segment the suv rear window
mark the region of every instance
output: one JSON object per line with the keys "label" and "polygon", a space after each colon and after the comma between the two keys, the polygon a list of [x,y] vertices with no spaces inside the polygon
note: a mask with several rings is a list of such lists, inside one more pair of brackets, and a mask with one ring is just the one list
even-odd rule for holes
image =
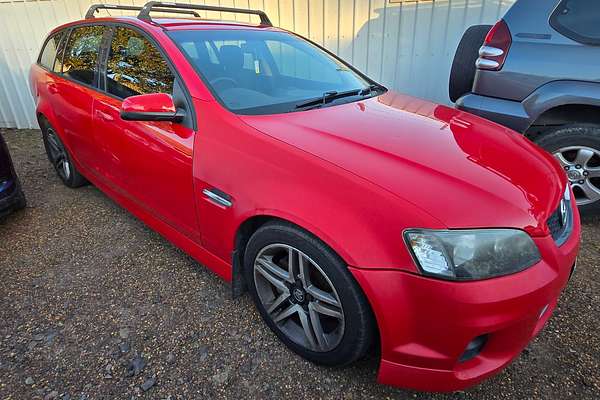
{"label": "suv rear window", "polygon": [[90,85],[94,85],[97,72],[98,53],[105,27],[101,26],[84,26],[75,28],[71,32],[64,56],[63,60],[62,73],[66,76],[77,81]]}
{"label": "suv rear window", "polygon": [[600,45],[600,1],[596,0],[563,0],[557,7],[550,18],[550,22],[553,28],[569,38],[578,42],[591,45]]}
{"label": "suv rear window", "polygon": [[63,36],[63,32],[58,32],[50,37],[46,43],[39,60],[39,64],[51,70],[53,69],[54,63],[59,45]]}

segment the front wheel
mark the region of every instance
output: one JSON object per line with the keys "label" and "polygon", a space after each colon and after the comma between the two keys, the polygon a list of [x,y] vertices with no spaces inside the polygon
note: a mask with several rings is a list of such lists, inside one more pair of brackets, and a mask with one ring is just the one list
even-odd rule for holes
{"label": "front wheel", "polygon": [[583,125],[579,126],[572,125],[558,128],[539,137],[535,142],[552,154],[559,162],[564,169],[570,182],[580,211],[583,216],[600,215],[600,127]]}
{"label": "front wheel", "polygon": [[364,356],[374,341],[375,324],[370,307],[360,288],[341,259],[334,252],[318,239],[293,225],[282,222],[273,222],[263,226],[256,231],[248,243],[244,259],[245,277],[258,310],[269,327],[289,348],[306,359],[321,365],[337,366],[346,365]]}

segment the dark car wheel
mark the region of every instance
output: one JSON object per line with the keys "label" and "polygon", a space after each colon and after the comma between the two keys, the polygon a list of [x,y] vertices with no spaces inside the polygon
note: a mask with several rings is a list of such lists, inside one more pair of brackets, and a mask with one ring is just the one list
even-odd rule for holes
{"label": "dark car wheel", "polygon": [[490,25],[475,25],[467,29],[462,38],[456,51],[451,70],[449,82],[449,96],[451,101],[455,102],[464,95],[471,92],[476,72],[475,62],[479,56],[479,50],[482,45],[487,34],[493,26]]}
{"label": "dark car wheel", "polygon": [[49,160],[54,167],[58,175],[64,184],[71,188],[76,188],[84,185],[88,182],[79,172],[77,169],[64,145],[55,130],[46,120],[41,125],[44,145]]}
{"label": "dark car wheel", "polygon": [[375,322],[367,300],[345,264],[331,249],[315,237],[291,224],[274,221],[263,226],[254,233],[247,245],[244,258],[245,278],[260,314],[267,324],[288,347],[301,356],[315,363],[332,366],[346,365],[364,356],[372,345],[375,335]]}
{"label": "dark car wheel", "polygon": [[26,208],[27,204],[26,198],[19,184],[19,192],[17,196],[17,199],[14,206],[14,210],[20,210]]}
{"label": "dark car wheel", "polygon": [[600,215],[600,126],[572,125],[557,128],[537,138],[536,143],[549,152],[558,160],[565,170],[571,184],[581,215]]}

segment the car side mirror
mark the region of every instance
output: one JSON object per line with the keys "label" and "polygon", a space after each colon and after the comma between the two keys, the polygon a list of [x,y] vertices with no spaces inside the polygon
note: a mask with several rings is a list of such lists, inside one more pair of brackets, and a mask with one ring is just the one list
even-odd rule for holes
{"label": "car side mirror", "polygon": [[120,115],[123,120],[134,121],[162,121],[181,122],[185,115],[184,111],[176,108],[171,95],[164,93],[153,93],[128,97],[122,103],[120,110]]}

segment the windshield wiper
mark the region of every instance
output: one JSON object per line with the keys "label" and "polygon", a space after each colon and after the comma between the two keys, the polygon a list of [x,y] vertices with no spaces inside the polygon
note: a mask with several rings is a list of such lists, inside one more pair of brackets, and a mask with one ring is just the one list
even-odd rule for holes
{"label": "windshield wiper", "polygon": [[318,108],[325,104],[329,103],[335,100],[346,97],[355,96],[366,96],[371,95],[372,92],[377,91],[385,91],[386,89],[382,85],[376,84],[372,84],[367,87],[360,89],[355,89],[342,92],[332,91],[325,92],[320,98],[312,99],[298,104],[294,107],[297,109],[312,107],[313,108]]}
{"label": "windshield wiper", "polygon": [[377,92],[381,91],[383,92],[387,90],[383,85],[378,84],[374,83],[375,84],[371,84],[367,87],[361,90],[360,95],[370,95],[373,91]]}
{"label": "windshield wiper", "polygon": [[295,106],[296,109],[311,107],[317,108],[332,101],[340,98],[352,96],[359,95],[363,89],[355,89],[351,90],[342,92],[332,91],[325,92],[320,98],[313,99],[300,103]]}

